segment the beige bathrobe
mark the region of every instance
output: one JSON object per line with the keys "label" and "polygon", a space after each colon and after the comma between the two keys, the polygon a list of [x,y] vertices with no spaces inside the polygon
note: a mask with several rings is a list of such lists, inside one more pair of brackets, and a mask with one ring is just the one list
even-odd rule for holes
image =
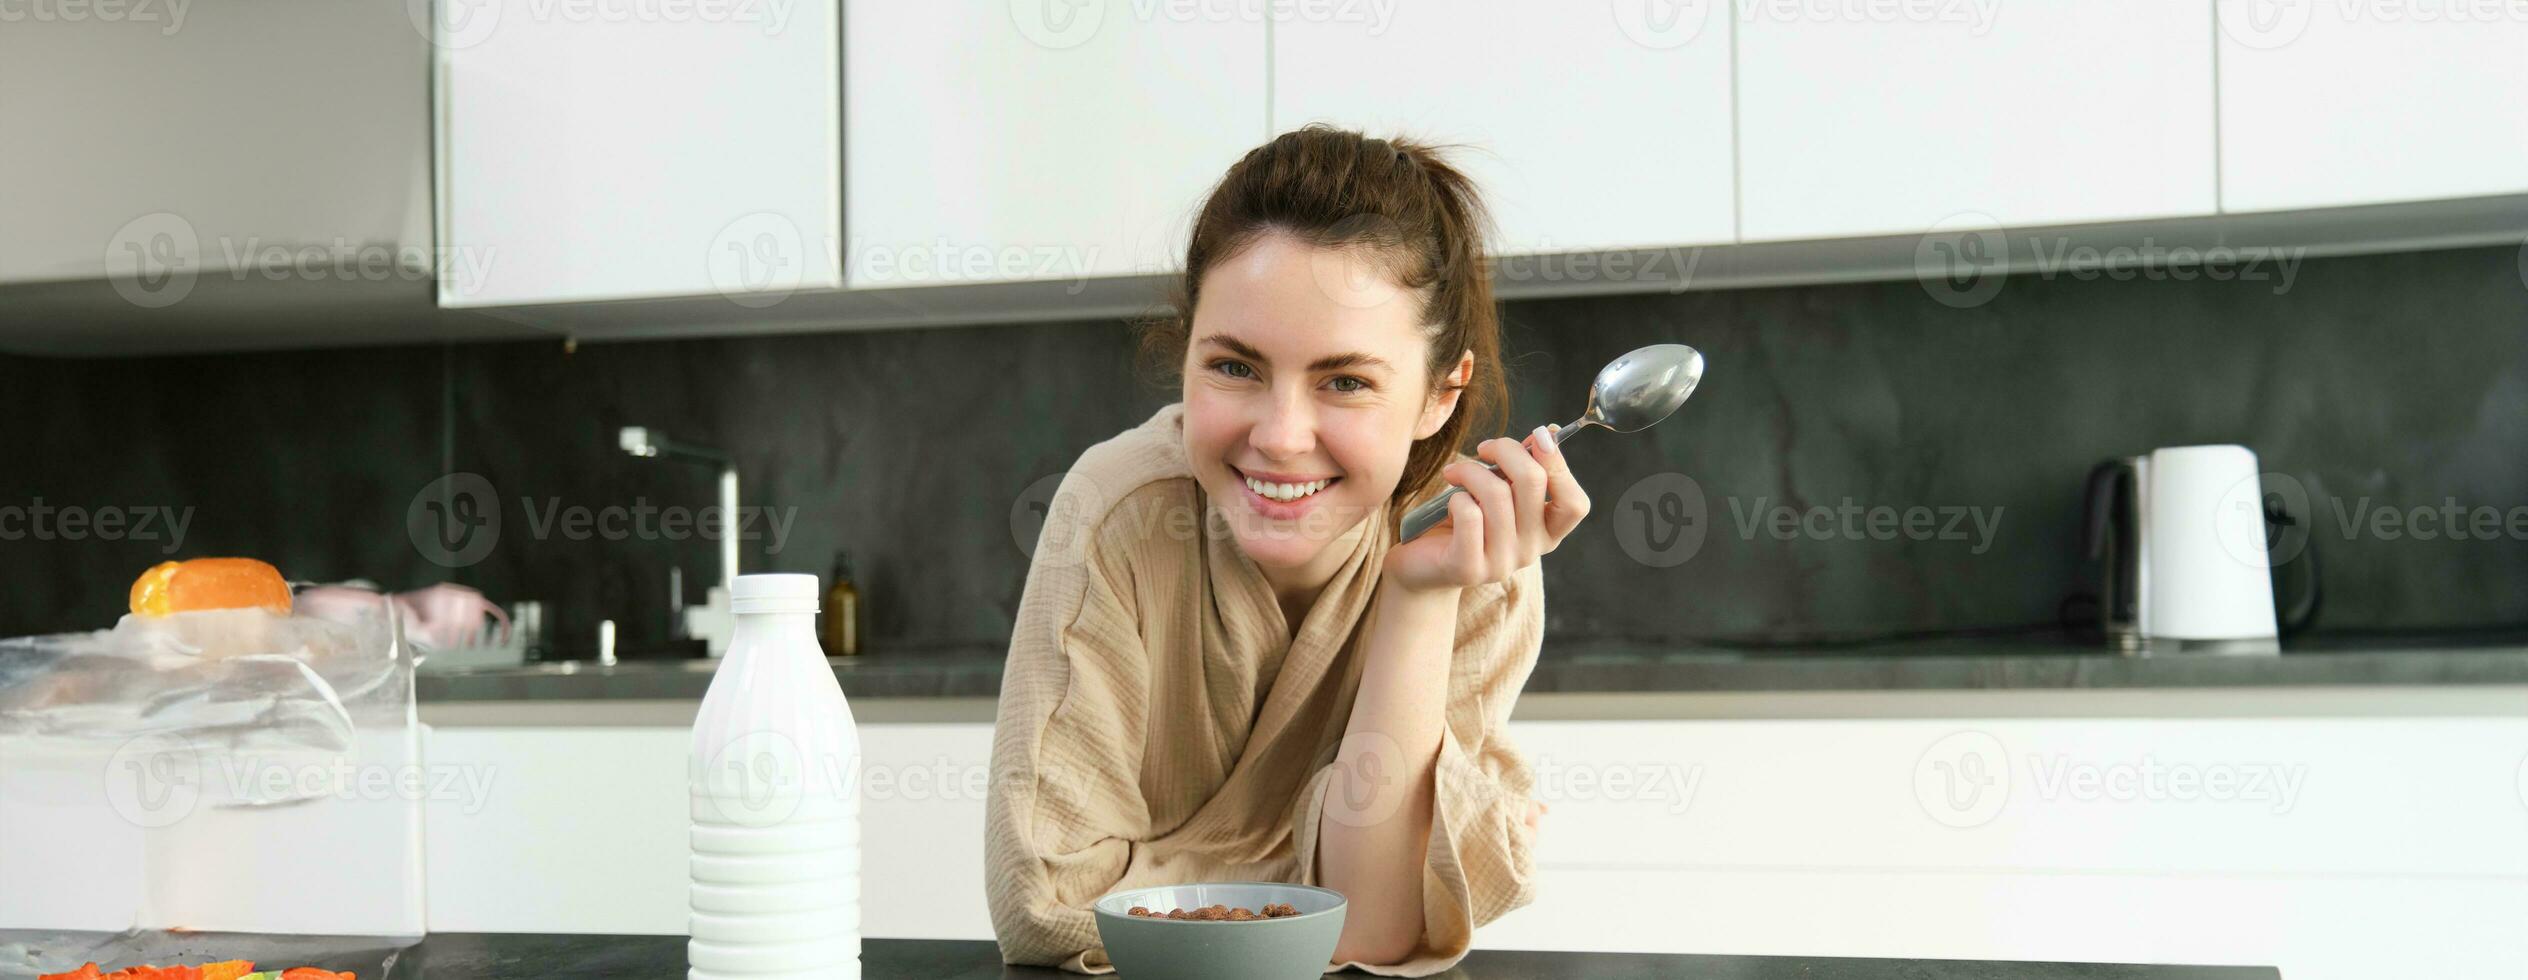
{"label": "beige bathrobe", "polygon": [[[1065,478],[1048,512],[1015,623],[999,704],[986,827],[986,890],[1004,960],[1098,974],[1111,971],[1089,907],[1100,896],[1124,888],[1217,880],[1276,880],[1314,884],[1320,812],[1361,673],[1359,642],[1389,539],[1384,507],[1344,543],[1351,553],[1293,634],[1260,571],[1223,530],[1204,533],[1207,501],[1185,462],[1179,405],[1170,405],[1141,425],[1086,451]],[[1534,832],[1525,821],[1533,774],[1504,734],[1504,723],[1538,656],[1542,626],[1541,570],[1533,564],[1507,582],[1469,590],[1461,597],[1423,881],[1425,931],[1416,952],[1402,964],[1330,964],[1400,977],[1446,970],[1464,955],[1475,928],[1532,899]]]}

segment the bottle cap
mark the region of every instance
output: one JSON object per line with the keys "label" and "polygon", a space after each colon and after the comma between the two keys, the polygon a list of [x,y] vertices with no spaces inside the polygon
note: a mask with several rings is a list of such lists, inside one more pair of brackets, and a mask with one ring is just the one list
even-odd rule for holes
{"label": "bottle cap", "polygon": [[732,610],[736,613],[765,613],[816,612],[818,608],[819,578],[811,574],[767,573],[739,575],[735,578],[731,593]]}

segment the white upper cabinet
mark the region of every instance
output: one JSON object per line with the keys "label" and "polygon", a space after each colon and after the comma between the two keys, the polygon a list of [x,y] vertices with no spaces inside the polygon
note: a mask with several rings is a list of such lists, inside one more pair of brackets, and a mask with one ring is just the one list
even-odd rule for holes
{"label": "white upper cabinet", "polygon": [[1171,271],[1179,266],[1192,215],[1224,170],[1267,137],[1264,4],[965,0],[934,2],[854,1],[846,7],[844,92],[847,279],[852,288],[1077,278]]}
{"label": "white upper cabinet", "polygon": [[621,7],[522,0],[440,0],[440,111],[441,303],[448,306],[488,306],[723,293],[745,305],[795,289],[839,286],[838,0]]}
{"label": "white upper cabinet", "polygon": [[1820,4],[1786,0],[1738,0],[1737,32],[1742,239],[1753,241],[1916,233],[1954,221],[2020,226],[2209,214],[2216,210],[2213,99],[2213,14],[2204,0],[2002,3],[1997,0]]}
{"label": "white upper cabinet", "polygon": [[309,288],[379,285],[425,293],[431,272],[429,46],[401,5],[327,0],[259,0],[245,4],[0,7],[0,283],[103,279],[166,280],[176,288],[145,287],[132,298],[138,308],[159,309],[178,304],[194,284],[316,284]]}
{"label": "white upper cabinet", "polygon": [[1273,50],[1274,126],[1287,130],[1311,122],[1466,146],[1447,155],[1481,187],[1498,226],[1497,253],[1592,251],[1730,242],[1733,238],[1730,30],[1726,11],[1709,5],[1627,2],[1605,6],[1550,0],[1401,0],[1390,4],[1290,4],[1275,23]]}
{"label": "white upper cabinet", "polygon": [[2271,2],[2220,0],[2219,26],[2222,197],[2226,211],[2266,211],[2528,192],[2528,3],[2506,0],[2489,3]]}

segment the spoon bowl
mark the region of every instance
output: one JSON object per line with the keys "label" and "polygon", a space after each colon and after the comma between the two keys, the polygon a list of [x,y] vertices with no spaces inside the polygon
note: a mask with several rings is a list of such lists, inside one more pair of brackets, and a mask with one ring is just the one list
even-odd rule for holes
{"label": "spoon bowl", "polygon": [[[1672,415],[1696,390],[1704,370],[1704,357],[1694,348],[1680,344],[1655,344],[1631,351],[1604,366],[1593,381],[1586,410],[1580,419],[1551,431],[1558,446],[1575,432],[1593,425],[1617,432],[1639,431]],[[1463,490],[1454,486],[1408,511],[1400,525],[1399,544],[1411,541],[1446,518],[1448,499]]]}

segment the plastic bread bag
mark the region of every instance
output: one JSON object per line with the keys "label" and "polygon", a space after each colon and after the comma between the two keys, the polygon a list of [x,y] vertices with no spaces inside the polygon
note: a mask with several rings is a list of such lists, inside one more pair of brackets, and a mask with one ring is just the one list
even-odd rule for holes
{"label": "plastic bread bag", "polygon": [[131,962],[169,938],[217,932],[328,945],[353,937],[417,937],[424,931],[420,840],[424,797],[410,789],[424,767],[412,685],[413,659],[395,606],[379,595],[374,601],[302,603],[293,615],[246,607],[124,617],[110,630],[0,640],[0,882],[0,977],[15,963],[52,971],[78,968],[70,950]]}
{"label": "plastic bread bag", "polygon": [[345,751],[362,714],[390,724],[408,722],[411,656],[401,639],[398,609],[383,596],[367,607],[330,604],[322,614],[280,615],[258,608],[182,612],[156,617],[125,615],[111,630],[0,640],[0,735],[123,741],[142,735],[182,736],[208,752],[218,749]]}

